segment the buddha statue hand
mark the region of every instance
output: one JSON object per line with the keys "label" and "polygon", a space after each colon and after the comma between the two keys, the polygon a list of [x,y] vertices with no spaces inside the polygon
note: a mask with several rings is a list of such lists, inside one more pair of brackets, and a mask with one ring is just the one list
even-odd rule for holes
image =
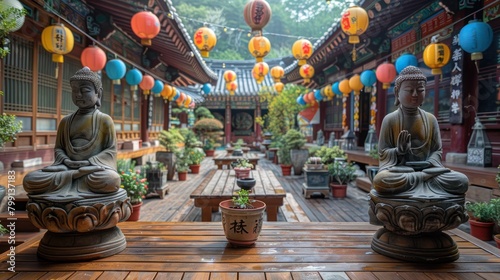
{"label": "buddha statue hand", "polygon": [[87,160],[78,161],[74,161],[69,159],[65,159],[64,162],[64,164],[70,168],[75,169],[77,169],[81,167],[88,166],[90,165],[90,162]]}
{"label": "buddha statue hand", "polygon": [[403,130],[399,133],[397,141],[397,152],[399,155],[403,155],[406,154],[411,151],[411,135],[407,130]]}
{"label": "buddha statue hand", "polygon": [[85,175],[100,171],[104,171],[105,169],[104,167],[100,166],[86,166],[79,168],[77,172],[73,175],[73,178],[76,179]]}

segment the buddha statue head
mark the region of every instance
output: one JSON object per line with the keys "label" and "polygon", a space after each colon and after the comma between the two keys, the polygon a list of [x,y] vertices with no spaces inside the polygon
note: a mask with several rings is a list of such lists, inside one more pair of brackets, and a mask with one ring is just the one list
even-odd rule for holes
{"label": "buddha statue head", "polygon": [[77,71],[70,79],[70,83],[72,90],[72,96],[74,104],[80,108],[86,108],[90,106],[90,105],[100,107],[101,105],[101,99],[103,90],[102,85],[100,78],[96,73],[92,71],[88,67],[84,67]]}
{"label": "buddha statue head", "polygon": [[402,86],[403,82],[407,81],[411,81],[415,82],[415,87],[423,88],[423,97],[425,97],[425,86],[427,81],[426,77],[420,69],[420,68],[413,66],[408,66],[402,70],[399,74],[395,81],[394,94],[395,92],[395,105],[398,106],[400,105],[400,91],[402,90]]}

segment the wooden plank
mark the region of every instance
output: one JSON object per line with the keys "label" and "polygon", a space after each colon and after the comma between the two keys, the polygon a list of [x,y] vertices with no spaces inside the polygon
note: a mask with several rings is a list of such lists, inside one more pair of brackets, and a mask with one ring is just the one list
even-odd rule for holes
{"label": "wooden plank", "polygon": [[91,280],[98,279],[103,273],[103,271],[77,271],[67,280]]}

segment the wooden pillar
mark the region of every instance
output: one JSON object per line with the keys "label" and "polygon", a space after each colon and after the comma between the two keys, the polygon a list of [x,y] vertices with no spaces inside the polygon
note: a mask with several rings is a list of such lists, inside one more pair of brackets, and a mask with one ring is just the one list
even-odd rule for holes
{"label": "wooden pillar", "polygon": [[164,109],[163,128],[163,130],[167,130],[169,129],[170,119],[171,104],[169,100],[165,100],[167,101],[163,104]]}
{"label": "wooden pillar", "polygon": [[143,143],[145,143],[149,141],[148,136],[148,124],[149,104],[149,98],[151,98],[151,95],[147,95],[145,99],[144,95],[140,94],[141,106],[141,117],[140,132],[140,136]]}
{"label": "wooden pillar", "polygon": [[230,100],[229,96],[226,100],[225,125],[224,134],[225,132],[226,139],[225,143],[231,143],[231,109]]}
{"label": "wooden pillar", "polygon": [[256,96],[255,99],[256,104],[254,123],[255,127],[256,139],[255,141],[260,142],[262,141],[261,132],[261,125],[256,123],[255,121],[255,117],[256,118],[261,116],[261,108],[259,100],[259,96]]}

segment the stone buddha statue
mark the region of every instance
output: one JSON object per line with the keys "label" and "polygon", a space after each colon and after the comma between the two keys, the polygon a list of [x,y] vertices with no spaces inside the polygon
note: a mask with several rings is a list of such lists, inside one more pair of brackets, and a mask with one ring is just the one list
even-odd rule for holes
{"label": "stone buddha statue", "polygon": [[126,238],[116,225],[130,216],[132,209],[126,191],[120,188],[121,179],[116,169],[117,152],[116,147],[116,137],[113,121],[111,117],[99,111],[100,101],[103,91],[99,76],[87,67],[76,72],[70,79],[73,103],[79,108],[75,112],[63,118],[58,127],[54,151],[55,159],[53,164],[42,169],[30,173],[25,176],[23,184],[29,198],[26,208],[31,222],[37,227],[48,230],[40,242],[38,249],[38,255],[43,258],[58,261],[80,261],[105,257],[118,253],[126,248]]}
{"label": "stone buddha statue", "polygon": [[70,79],[70,83],[72,90],[72,100],[79,109],[75,112],[63,118],[58,128],[55,146],[55,160],[53,164],[40,170],[29,173],[24,179],[23,185],[26,191],[31,197],[44,198],[50,198],[54,200],[67,202],[84,198],[98,197],[104,194],[116,192],[120,186],[120,177],[116,170],[116,135],[111,117],[99,111],[103,89],[99,76],[86,67],[76,72]]}
{"label": "stone buddha statue", "polygon": [[418,67],[406,67],[400,74],[395,82],[395,93],[397,110],[387,115],[383,120],[378,144],[380,163],[379,171],[373,181],[373,187],[380,194],[389,194],[396,197],[419,199],[424,199],[439,197],[455,197],[463,195],[468,187],[468,178],[463,174],[444,167],[441,162],[442,156],[442,146],[438,122],[433,115],[419,108],[423,103],[425,95],[426,78]]}
{"label": "stone buddha statue", "polygon": [[380,254],[399,259],[417,262],[447,262],[456,260],[459,256],[458,247],[451,237],[442,231],[455,228],[468,219],[464,209],[465,193],[468,188],[468,179],[464,174],[450,170],[442,165],[442,146],[438,122],[433,115],[419,108],[423,103],[425,96],[426,78],[418,67],[409,66],[402,70],[396,79],[394,88],[397,110],[385,116],[381,127],[378,145],[379,159],[379,171],[373,179],[373,187],[370,193],[370,223],[385,226],[378,230],[372,241],[372,249]]}

